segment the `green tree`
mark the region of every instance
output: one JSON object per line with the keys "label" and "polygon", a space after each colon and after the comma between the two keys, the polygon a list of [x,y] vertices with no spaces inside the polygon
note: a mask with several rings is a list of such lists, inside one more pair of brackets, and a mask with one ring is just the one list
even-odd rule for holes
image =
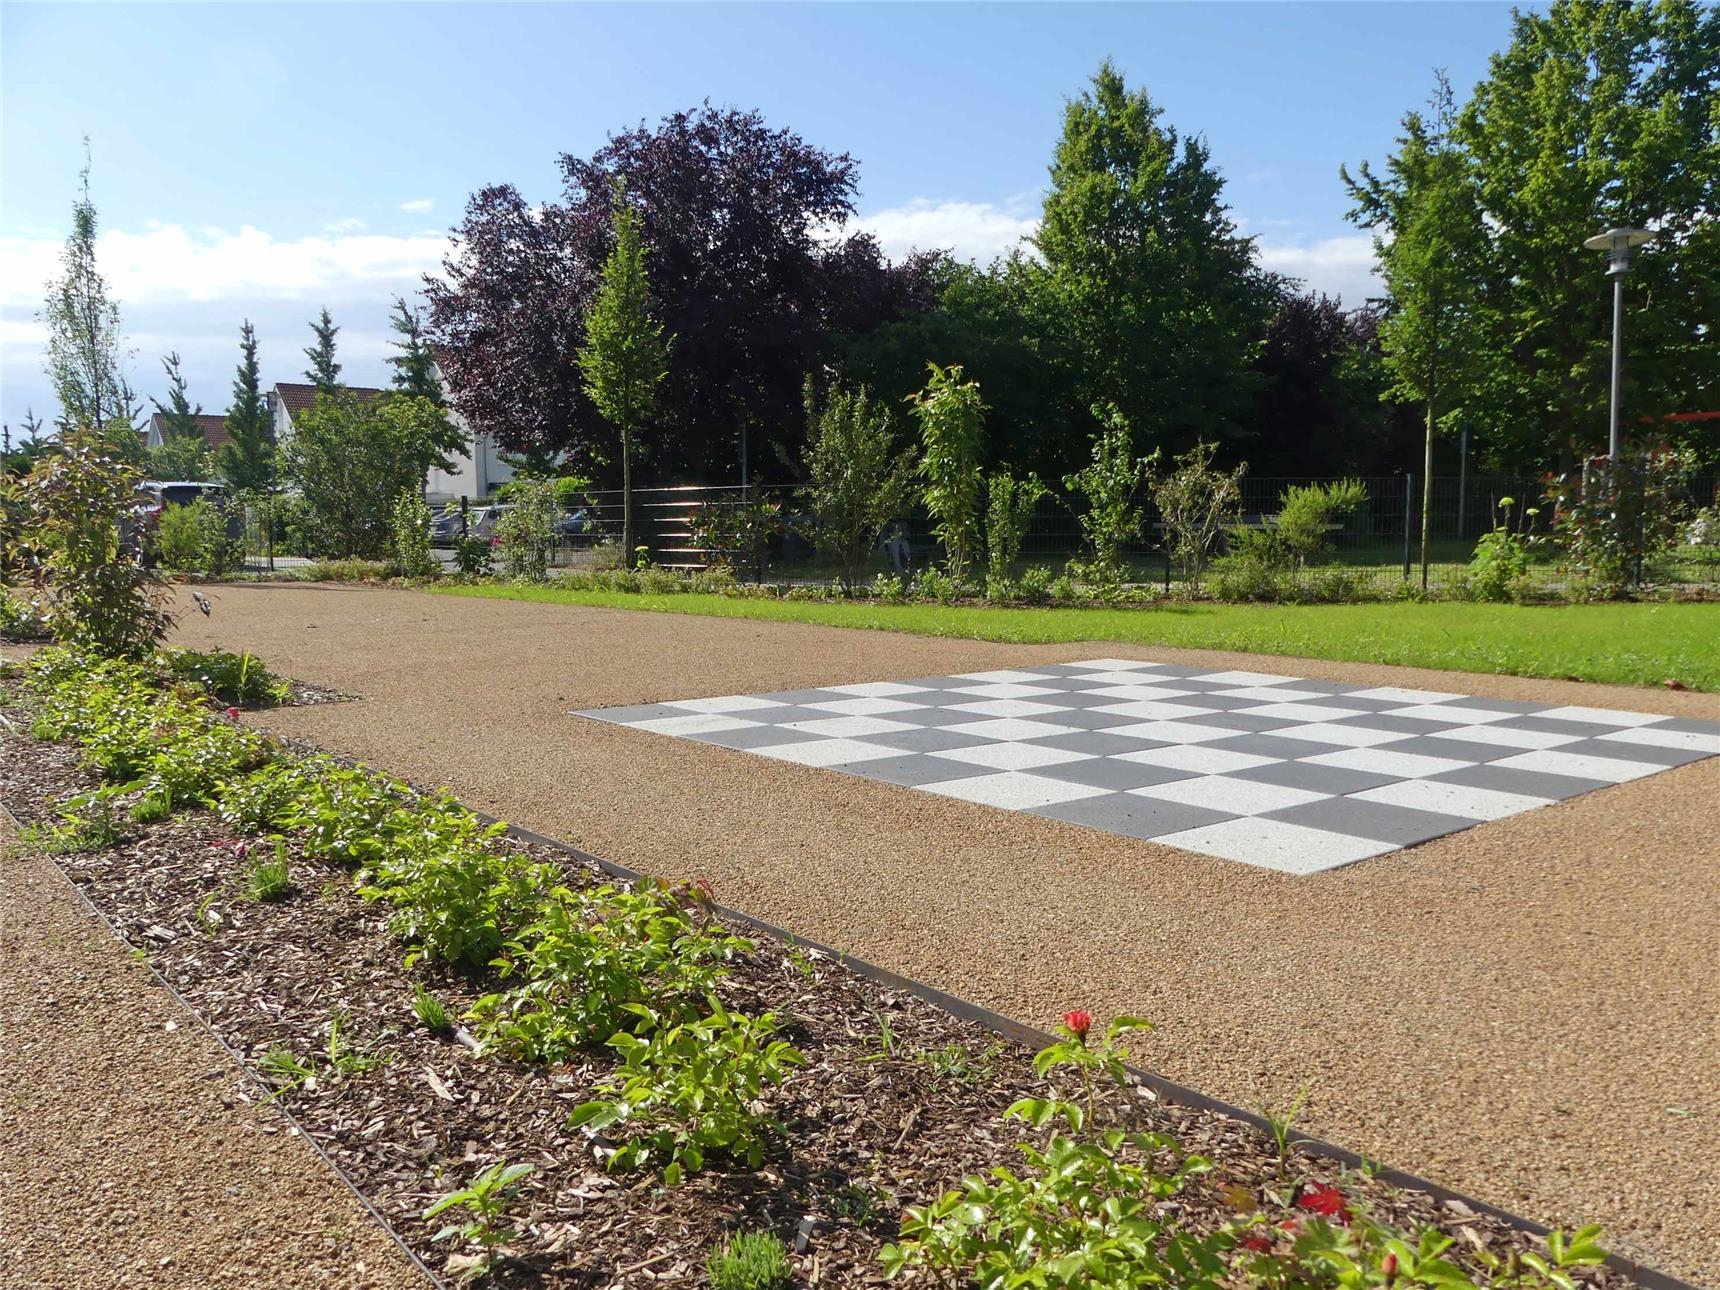
{"label": "green tree", "polygon": [[396,296],[394,311],[390,318],[390,327],[399,338],[391,343],[399,352],[386,360],[394,369],[392,385],[402,393],[428,399],[438,406],[445,406],[446,400],[436,366],[434,350],[424,329],[421,311],[408,304],[404,297]]}
{"label": "green tree", "polygon": [[321,310],[319,319],[310,324],[316,341],[303,352],[311,364],[303,375],[321,392],[332,391],[340,386],[341,364],[336,361],[336,337],[340,328],[333,323],[327,307]]}
{"label": "green tree", "polygon": [[1428,580],[1434,440],[1443,417],[1452,418],[1474,394],[1480,367],[1475,318],[1479,302],[1477,270],[1483,250],[1484,235],[1471,160],[1455,138],[1457,115],[1449,80],[1441,71],[1430,106],[1430,119],[1414,111],[1405,116],[1398,152],[1389,159],[1387,177],[1376,177],[1364,162],[1355,180],[1341,167],[1340,174],[1357,204],[1349,214],[1361,226],[1375,229],[1375,253],[1393,306],[1379,331],[1386,368],[1393,380],[1386,394],[1424,407],[1424,451],[1420,551],[1423,590]]}
{"label": "green tree", "polygon": [[914,464],[909,453],[896,451],[888,410],[873,400],[865,388],[847,390],[835,385],[821,401],[807,382],[808,436],[804,464],[809,483],[806,493],[816,525],[818,549],[835,562],[842,585],[850,588],[885,526],[907,509],[912,500]]}
{"label": "green tree", "polygon": [[1006,599],[1014,590],[1014,567],[1040,499],[1049,492],[1032,472],[1017,480],[1006,466],[993,473],[988,480],[985,531],[987,563],[986,594],[989,599]]}
{"label": "green tree", "polygon": [[363,400],[348,389],[339,388],[319,394],[312,407],[295,417],[293,431],[281,454],[284,471],[313,517],[313,528],[323,553],[340,557],[378,557],[388,553],[394,507],[403,491],[422,490],[423,478],[432,465],[450,468],[437,446],[442,411],[425,398],[390,393]]}
{"label": "green tree", "polygon": [[[1623,425],[1675,412],[1714,408],[1720,388],[1720,348],[1713,326],[1720,312],[1720,8],[1685,0],[1635,4],[1620,0],[1557,0],[1542,12],[1516,11],[1510,45],[1496,56],[1461,117],[1460,136],[1474,158],[1489,235],[1477,325],[1491,362],[1477,413],[1502,464],[1526,467],[1561,464],[1606,443],[1611,321],[1602,257],[1581,247],[1584,238],[1619,224],[1654,229],[1657,240],[1638,254],[1629,280]],[[1712,422],[1670,426],[1712,464],[1720,455],[1720,432]]]}
{"label": "green tree", "polygon": [[190,438],[201,440],[203,436],[201,426],[197,419],[202,412],[201,404],[193,406],[190,402],[179,354],[173,351],[163,359],[163,368],[169,380],[168,403],[152,400],[160,419],[163,442],[179,439]]}
{"label": "green tree", "polygon": [[141,444],[132,424],[133,395],[124,372],[124,353],[120,316],[96,263],[97,213],[90,196],[88,143],[85,139],[86,163],[80,174],[82,194],[73,204],[72,228],[62,253],[62,273],[47,284],[47,295],[40,317],[48,332],[46,369],[61,409],[57,426],[62,432],[81,425],[95,428],[108,439],[110,451],[133,463],[141,458]]}
{"label": "green tree", "polygon": [[1114,404],[1148,442],[1175,447],[1232,434],[1246,413],[1257,382],[1253,362],[1271,302],[1269,283],[1255,266],[1253,240],[1239,235],[1222,199],[1223,183],[1203,139],[1166,127],[1144,89],[1131,91],[1108,60],[1084,92],[1066,105],[1036,243],[1045,264],[1040,285],[1076,365],[1080,405]]}
{"label": "green tree", "polygon": [[1124,579],[1123,550],[1126,544],[1139,538],[1143,517],[1140,496],[1148,475],[1149,461],[1134,455],[1132,429],[1126,417],[1114,406],[1092,409],[1103,429],[1093,438],[1091,463],[1064,479],[1064,486],[1085,499],[1087,508],[1079,514],[1079,522],[1093,555],[1089,563],[1071,562],[1071,571],[1105,592],[1115,591]]}
{"label": "green tree", "polygon": [[228,440],[218,452],[217,470],[222,480],[236,493],[263,494],[273,488],[276,477],[275,447],[272,420],[261,388],[256,333],[246,319],[241,326],[241,359],[236,370],[230,407],[225,422]]}
{"label": "green tree", "polygon": [[587,395],[619,436],[623,476],[623,551],[633,551],[632,461],[642,448],[641,438],[656,414],[658,387],[666,374],[669,340],[650,314],[650,288],[641,236],[641,216],[618,183],[615,190],[613,220],[614,246],[603,267],[598,289],[585,321],[585,342],[576,355]]}
{"label": "green tree", "polygon": [[979,457],[987,408],[976,381],[964,380],[960,365],[941,367],[935,362],[928,364],[930,375],[923,389],[908,398],[921,430],[922,453],[918,471],[925,484],[923,500],[934,521],[934,533],[945,549],[947,575],[960,585],[978,542],[981,483]]}

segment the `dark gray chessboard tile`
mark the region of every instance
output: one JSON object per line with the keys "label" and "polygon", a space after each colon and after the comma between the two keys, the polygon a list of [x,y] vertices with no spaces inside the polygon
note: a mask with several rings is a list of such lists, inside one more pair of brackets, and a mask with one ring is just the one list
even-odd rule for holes
{"label": "dark gray chessboard tile", "polygon": [[586,711],[574,715],[997,808],[1019,811],[1291,874],[1315,873],[1720,754],[1720,723],[1588,707],[1529,703],[1399,687],[1358,686],[1265,673],[1105,658],[945,676],[681,700]]}

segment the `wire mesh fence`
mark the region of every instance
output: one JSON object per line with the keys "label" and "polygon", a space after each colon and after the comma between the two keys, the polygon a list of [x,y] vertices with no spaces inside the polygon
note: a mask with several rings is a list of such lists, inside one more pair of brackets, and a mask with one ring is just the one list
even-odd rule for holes
{"label": "wire mesh fence", "polygon": [[[560,510],[550,564],[556,569],[608,569],[640,563],[692,572],[725,565],[741,580],[825,586],[838,580],[834,563],[819,550],[816,520],[803,489],[783,486],[684,485],[633,490],[634,552],[623,552],[623,498],[620,490],[591,490]],[[1551,511],[1540,505],[1546,486],[1537,476],[1435,476],[1429,489],[1420,475],[1363,477],[1366,501],[1330,525],[1323,544],[1291,574],[1302,579],[1341,576],[1351,585],[1380,594],[1421,576],[1425,504],[1428,586],[1435,591],[1450,587],[1466,570],[1479,538],[1502,522],[1524,537],[1546,538]],[[1039,565],[1057,572],[1086,553],[1078,501],[1060,494],[1042,496],[1025,531],[1015,574]],[[1175,594],[1190,590],[1183,570],[1167,555],[1164,528],[1148,491],[1135,498],[1142,522],[1122,551],[1125,581]],[[917,507],[890,523],[875,546],[863,577],[910,575],[936,564],[942,556],[929,515]],[[507,504],[464,498],[434,510],[431,541],[444,557],[462,540],[494,544]],[[1337,482],[1327,479],[1243,477],[1234,528],[1272,528],[1289,488]],[[1679,547],[1643,568],[1644,580],[1659,584],[1720,585],[1720,547]],[[272,548],[275,569],[307,562],[254,508],[246,514],[247,550],[252,568],[266,565]],[[1551,541],[1532,544],[1532,576],[1555,588],[1571,576]],[[1711,501],[1720,478],[1690,480],[1688,492],[1695,507]]]}

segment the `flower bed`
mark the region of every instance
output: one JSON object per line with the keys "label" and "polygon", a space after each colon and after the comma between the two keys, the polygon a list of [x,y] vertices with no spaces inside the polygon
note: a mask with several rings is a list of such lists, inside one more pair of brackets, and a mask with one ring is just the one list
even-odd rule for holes
{"label": "flower bed", "polygon": [[1572,1272],[1540,1270],[1549,1247],[1496,1221],[1304,1156],[1233,1119],[1164,1103],[1128,1079],[1118,1063],[1135,1022],[1069,1014],[1061,1043],[1035,1055],[822,956],[725,925],[699,885],[627,887],[560,852],[506,838],[448,799],[256,736],[184,685],[164,694],[160,673],[91,664],[46,650],[7,701],[17,732],[4,735],[0,792],[107,917],[233,1048],[273,1083],[276,1095],[422,1256],[463,1276],[489,1270],[498,1281],[558,1285],[721,1277],[712,1249],[742,1231],[781,1237],[803,1282],[851,1286],[895,1273],[906,1283],[1004,1283],[1029,1268],[1047,1285],[1309,1285],[1617,1282],[1585,1240],[1564,1251]]}

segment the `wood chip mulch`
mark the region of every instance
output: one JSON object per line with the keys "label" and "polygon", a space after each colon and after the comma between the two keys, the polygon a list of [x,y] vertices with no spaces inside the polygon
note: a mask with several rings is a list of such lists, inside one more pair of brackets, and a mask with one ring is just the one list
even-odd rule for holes
{"label": "wood chip mulch", "polygon": [[[414,976],[402,967],[403,947],[386,932],[386,911],[359,899],[347,871],[290,853],[294,895],[278,903],[246,902],[232,839],[213,813],[193,812],[130,830],[114,850],[57,857],[99,909],[233,1049],[252,1062],[281,1047],[318,1070],[313,1080],[281,1097],[302,1124],[430,1266],[445,1267],[451,1251],[419,1215],[434,1200],[498,1159],[533,1164],[513,1213],[519,1233],[496,1284],[575,1286],[702,1283],[707,1250],[727,1231],[772,1230],[789,1243],[803,1285],[857,1286],[882,1283],[878,1257],[904,1205],[930,1201],[967,1173],[1018,1162],[1025,1127],[1002,1120],[1012,1101],[1048,1091],[1031,1069],[1031,1053],[910,995],[883,989],[829,959],[762,939],[734,965],[721,990],[725,1003],[751,1013],[775,1012],[809,1065],[768,1096],[789,1132],[759,1171],[708,1169],[673,1189],[655,1176],[607,1173],[584,1132],[567,1127],[567,1116],[616,1065],[605,1050],[564,1066],[536,1067],[488,1057],[425,1031],[411,1012]],[[1228,1220],[1237,1185],[1266,1202],[1288,1203],[1295,1183],[1336,1182],[1354,1202],[1404,1227],[1435,1222],[1468,1247],[1534,1247],[1499,1221],[1303,1157],[1284,1173],[1272,1143],[1250,1125],[1160,1101],[1144,1088],[1106,1092],[1101,1114],[1129,1127],[1167,1132],[1217,1165],[1163,1208],[1197,1224]],[[0,797],[24,823],[55,822],[56,803],[95,784],[73,750],[0,730]],[[328,1061],[329,1026],[336,1014],[353,1049],[380,1060],[365,1073],[336,1074]],[[446,1004],[463,1009],[486,990],[485,983],[414,969]],[[574,887],[610,881],[557,851],[525,848],[562,866]],[[1623,1283],[1599,1270],[1582,1278],[1596,1287]]]}

